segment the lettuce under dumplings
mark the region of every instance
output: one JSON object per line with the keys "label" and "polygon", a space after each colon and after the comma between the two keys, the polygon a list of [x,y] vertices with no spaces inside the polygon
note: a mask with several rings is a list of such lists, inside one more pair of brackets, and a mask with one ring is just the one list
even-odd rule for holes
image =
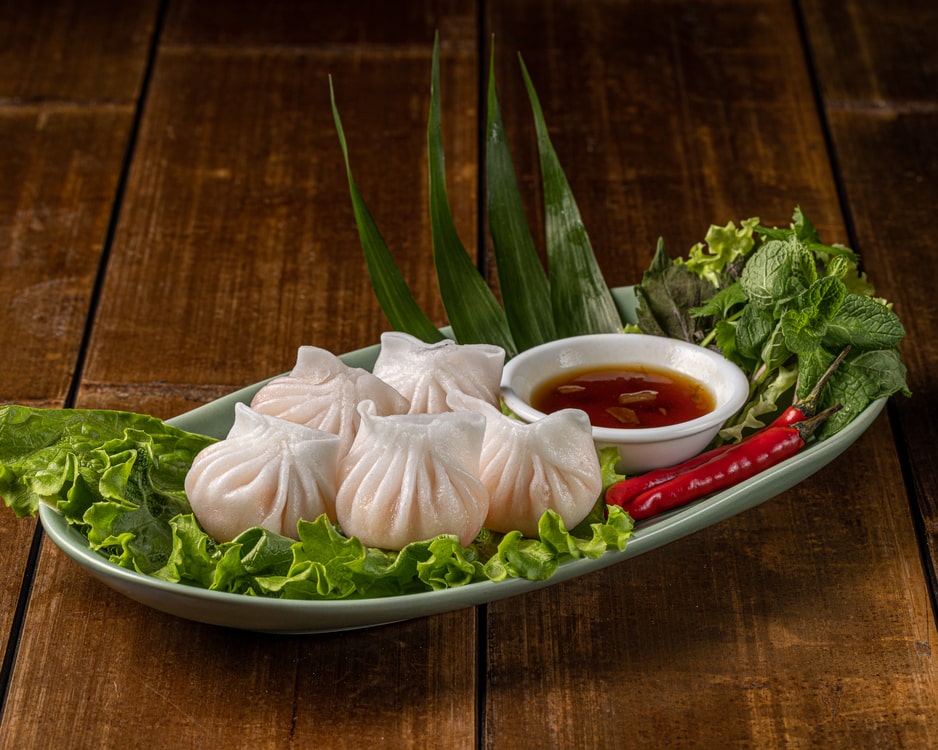
{"label": "lettuce under dumplings", "polygon": [[[482,581],[499,581],[515,577],[545,581],[567,560],[598,557],[608,550],[623,550],[634,528],[632,520],[618,508],[596,507],[576,528],[568,529],[557,514],[549,509],[541,516],[536,539],[523,536],[518,530],[502,535],[484,528],[467,547],[451,534],[409,544],[398,552],[368,547],[357,538],[344,535],[325,515],[297,523],[298,541],[259,527],[250,527],[229,542],[219,542],[207,534],[193,514],[184,490],[185,477],[196,455],[217,440],[186,432],[152,417],[125,412],[65,409],[35,409],[17,405],[0,406],[0,495],[19,517],[35,515],[41,502],[53,507],[88,540],[89,547],[114,564],[168,581],[239,594],[300,599],[364,598],[430,591]],[[614,451],[601,455],[605,486],[616,480]]]}

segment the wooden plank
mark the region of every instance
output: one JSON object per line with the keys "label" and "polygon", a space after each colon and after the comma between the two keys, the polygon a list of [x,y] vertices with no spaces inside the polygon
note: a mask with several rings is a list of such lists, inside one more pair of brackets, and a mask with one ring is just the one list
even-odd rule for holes
{"label": "wooden plank", "polygon": [[[339,351],[374,343],[386,325],[369,289],[329,105],[327,75],[333,73],[357,177],[374,214],[421,300],[443,321],[433,288],[426,206],[425,134],[432,32],[417,42],[402,31],[406,18],[384,4],[374,4],[367,29],[356,25],[325,45],[280,36],[304,23],[309,7],[299,3],[270,13],[268,4],[215,4],[219,14],[208,19],[194,3],[172,6],[157,59],[78,400],[80,406],[126,408],[166,417],[291,366],[300,344],[315,344]],[[84,575],[50,544],[42,554],[0,734],[3,746],[46,744],[120,746],[146,735],[147,745],[361,746],[425,747],[429,736],[442,747],[473,747],[475,731],[475,615],[473,610],[366,631],[315,637],[270,637],[212,628],[162,615],[125,600]],[[476,46],[472,35],[443,45],[444,110],[457,223],[471,249],[475,244]],[[473,5],[460,2],[454,27],[476,33]],[[341,28],[329,21],[346,13],[320,5],[319,29]],[[432,4],[415,10],[431,29],[439,22]],[[361,30],[373,43],[353,37]]]}
{"label": "wooden plank", "polygon": [[[133,104],[142,76],[155,3],[98,3],[63,2],[22,4],[5,8],[0,17],[0,151],[0,307],[0,346],[4,363],[0,371],[0,402],[58,407],[64,404],[75,368],[134,111]],[[11,633],[24,580],[28,580],[30,548],[37,522],[18,520],[5,508],[0,516],[0,647],[6,660],[12,660],[18,633]]]}
{"label": "wooden plank", "polygon": [[934,41],[938,28],[938,6],[930,0],[906,0],[888,4],[871,0],[807,0],[801,4],[812,58],[817,67],[819,84],[827,106],[886,108],[908,105],[914,107],[923,102],[934,102],[938,85],[938,71]]}
{"label": "wooden plank", "polygon": [[894,9],[874,2],[806,3],[807,25],[844,190],[849,203],[858,250],[879,293],[893,302],[908,331],[901,350],[909,369],[909,383],[914,397],[893,399],[897,441],[904,451],[914,515],[920,520],[933,598],[938,590],[938,474],[933,446],[938,436],[933,416],[936,412],[932,391],[938,354],[933,334],[938,321],[932,291],[938,284],[938,270],[930,260],[938,251],[938,243],[929,231],[938,197],[938,145],[934,136],[938,120],[938,90],[935,86],[938,54],[932,42],[938,30],[938,8],[927,2],[907,2]]}
{"label": "wooden plank", "polygon": [[100,0],[91,3],[74,0],[40,2],[12,3],[5,6],[0,22],[0,99],[27,101],[57,100],[90,103],[134,103],[143,79],[143,70],[157,18],[157,0],[129,3],[118,0]]}
{"label": "wooden plank", "polygon": [[[344,352],[374,343],[388,325],[374,298],[354,222],[341,155],[329,104],[328,74],[332,73],[357,181],[385,237],[421,304],[441,326],[446,320],[436,295],[427,209],[425,135],[431,42],[357,57],[318,51],[243,48],[233,51],[170,46],[161,52],[148,111],[116,239],[117,251],[107,279],[98,328],[89,352],[88,374],[82,385],[81,402],[170,416],[245,385],[290,368],[302,343]],[[450,46],[444,56],[445,125],[451,164],[450,184],[457,227],[471,252],[475,247],[476,48]],[[390,64],[396,69],[393,78],[381,75]],[[175,253],[176,263],[165,264],[165,253]],[[123,357],[113,356],[118,340]],[[155,361],[152,351],[168,353]]]}
{"label": "wooden plank", "polygon": [[0,402],[16,402],[39,406],[62,406],[74,371],[100,257],[102,252],[133,112],[128,105],[89,108],[36,106],[0,107],[0,139],[10,147],[4,150],[2,169],[5,178],[0,186],[0,254],[4,270],[0,277],[0,295],[5,301],[4,323],[0,328],[0,347],[6,354],[0,378]]}
{"label": "wooden plank", "polygon": [[[748,513],[621,566],[523,598],[489,605],[485,745],[610,747],[711,746],[930,746],[936,731],[928,719],[938,703],[929,649],[934,626],[889,425],[883,417],[846,456],[801,486]],[[637,282],[658,233],[679,253],[703,235],[706,225],[758,214],[768,223],[787,224],[792,207],[799,203],[829,241],[847,241],[819,119],[805,100],[810,82],[790,4],[768,2],[544,4],[491,5],[488,22],[507,61],[497,64],[503,109],[523,110],[524,96],[515,82],[512,55],[519,49],[528,63],[604,271],[613,283]],[[526,144],[524,179],[533,184],[534,154]],[[531,133],[511,132],[517,142]]]}
{"label": "wooden plank", "polygon": [[390,15],[385,0],[358,0],[353,8],[331,8],[304,0],[280,0],[274,4],[245,0],[180,0],[169,5],[164,38],[164,45],[181,45],[237,47],[302,48],[309,52],[314,48],[331,48],[330,53],[360,54],[360,50],[379,49],[397,56],[407,50],[422,57],[437,30],[445,44],[475,47],[478,24],[474,7],[462,0],[426,0],[397,3]]}

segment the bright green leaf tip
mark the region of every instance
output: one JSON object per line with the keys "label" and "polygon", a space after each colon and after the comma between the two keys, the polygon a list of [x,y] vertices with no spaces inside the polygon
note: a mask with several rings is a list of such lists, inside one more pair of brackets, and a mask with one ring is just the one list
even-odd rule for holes
{"label": "bright green leaf tip", "polygon": [[433,50],[431,82],[431,98],[427,137],[428,142],[430,219],[435,263],[442,301],[457,340],[462,343],[486,343],[501,346],[511,357],[516,351],[505,313],[459,239],[450,209],[446,188],[444,152],[442,138],[439,57],[439,39],[437,34]]}
{"label": "bright green leaf tip", "polygon": [[438,329],[419,307],[394,260],[354,180],[350,165],[346,141],[335,98],[331,75],[329,80],[332,111],[345,164],[354,214],[374,291],[381,307],[393,328],[409,333],[427,342],[435,342],[444,338]]}
{"label": "bright green leaf tip", "polygon": [[575,199],[550,139],[540,102],[525,64],[519,54],[519,61],[535,122],[543,185],[548,266],[554,322],[559,336],[622,331],[622,323],[610,290],[606,284],[595,257]]}

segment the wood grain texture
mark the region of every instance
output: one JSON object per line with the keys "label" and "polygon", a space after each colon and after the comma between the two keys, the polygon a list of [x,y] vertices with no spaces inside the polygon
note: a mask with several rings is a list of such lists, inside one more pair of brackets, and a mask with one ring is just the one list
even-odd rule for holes
{"label": "wood grain texture", "polygon": [[263,635],[197,624],[151,610],[113,592],[88,576],[50,543],[44,550],[16,671],[0,729],[2,747],[114,748],[144,746],[156,749],[198,746],[270,748],[324,746],[349,749],[365,745],[423,748],[429,732],[442,747],[471,748],[474,728],[473,654],[463,645],[474,641],[474,619],[463,612],[381,627],[376,630],[313,637]]}
{"label": "wood grain texture", "polygon": [[[530,596],[489,605],[489,689],[486,696],[486,746],[527,742],[539,747],[914,746],[933,743],[935,730],[926,718],[938,702],[930,653],[934,624],[887,420],[881,419],[864,439],[827,471],[762,507],[622,566]],[[787,224],[786,212],[799,203],[831,242],[848,240],[820,121],[806,94],[811,80],[798,43],[798,24],[787,3],[720,3],[609,3],[590,11],[574,4],[551,3],[525,28],[514,20],[526,14],[523,4],[493,5],[491,22],[500,43],[521,49],[539,90],[556,146],[567,169],[595,246],[610,276],[634,266],[653,226],[681,233],[677,254],[702,236],[706,224],[760,214],[766,223]],[[499,97],[518,107],[523,99],[504,72]],[[854,644],[875,642],[873,659],[862,658]],[[516,704],[518,685],[535,700]],[[605,209],[632,201],[634,212]]]}
{"label": "wood grain texture", "polygon": [[938,120],[938,51],[932,41],[938,28],[938,10],[933,3],[912,1],[893,8],[870,2],[806,3],[805,11],[831,135],[856,236],[856,246],[879,293],[893,302],[908,331],[901,350],[908,367],[912,399],[896,398],[892,404],[898,444],[906,464],[914,516],[920,521],[932,591],[938,581],[938,486],[934,446],[938,437],[933,418],[938,411],[933,386],[938,368],[938,349],[933,340],[938,318],[933,292],[938,284],[938,270],[933,260],[938,254],[938,242],[929,230],[938,198],[938,145],[934,136]]}
{"label": "wood grain texture", "polygon": [[353,7],[305,0],[281,0],[274,4],[243,0],[180,0],[169,5],[163,42],[165,46],[190,45],[202,47],[224,47],[231,51],[244,47],[302,48],[307,54],[318,48],[333,54],[363,55],[372,50],[400,54],[408,51],[423,58],[436,30],[440,32],[441,44],[475,49],[478,26],[477,11],[474,4],[461,0],[432,0],[396,3],[391,9],[384,0],[358,0]]}
{"label": "wood grain texture", "polygon": [[23,102],[58,101],[87,104],[102,103],[134,104],[143,80],[143,73],[157,19],[159,3],[155,0],[127,3],[120,0],[37,0],[29,3],[3,2],[0,23],[0,103],[9,100]]}
{"label": "wood grain texture", "polygon": [[938,21],[938,6],[929,0],[904,0],[885,4],[876,0],[803,0],[800,4],[803,10],[810,51],[818,70],[818,81],[827,107],[848,107],[854,109],[933,108],[938,88],[938,54],[934,42]]}
{"label": "wood grain texture", "polygon": [[[167,417],[292,366],[298,346],[311,343],[340,352],[376,342],[386,324],[369,287],[329,103],[328,74],[335,73],[336,93],[360,187],[420,300],[443,322],[434,287],[426,204],[426,125],[432,32],[416,44],[412,33],[397,33],[411,14],[384,16],[371,45],[366,39],[337,36],[329,18],[353,17],[335,5],[319,4],[321,29],[332,29],[324,46],[309,37],[282,36],[304,25],[309,5],[282,6],[270,17],[266,4],[241,3],[205,17],[199,4],[171,6],[157,54],[77,400],[79,407],[124,408]],[[429,736],[442,747],[473,748],[476,712],[474,611],[332,636],[276,638],[212,628],[162,615],[122,598],[89,578],[50,544],[41,557],[0,732],[1,746],[120,747],[145,736],[148,747],[231,746],[425,747]],[[470,249],[476,244],[477,64],[472,4],[463,2],[447,25],[471,34],[442,46],[444,116],[456,222]],[[435,27],[434,5],[411,8]]]}
{"label": "wood grain texture", "polygon": [[27,106],[0,108],[0,141],[8,145],[2,161],[4,179],[0,186],[0,296],[4,301],[3,324],[0,328],[0,349],[6,353],[0,376],[0,402],[16,402],[39,406],[62,406],[72,380],[104,244],[133,113],[130,107],[69,107]]}
{"label": "wood grain texture", "polygon": [[[0,212],[0,349],[4,355],[0,374],[0,404],[12,402],[41,407],[63,407],[81,351],[83,331],[92,301],[95,278],[102,255],[147,54],[156,3],[143,2],[127,7],[122,3],[39,2],[26,4],[4,3],[0,19]],[[4,509],[0,522],[0,644],[5,659],[13,659],[17,634],[12,632],[21,590],[31,574],[28,557],[37,522],[17,519]]]}

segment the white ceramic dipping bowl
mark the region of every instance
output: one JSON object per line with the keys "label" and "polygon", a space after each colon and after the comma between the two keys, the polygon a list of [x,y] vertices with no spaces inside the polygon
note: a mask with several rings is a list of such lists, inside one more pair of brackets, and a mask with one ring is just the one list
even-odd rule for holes
{"label": "white ceramic dipping bowl", "polygon": [[749,389],[747,377],[738,367],[714,351],[675,339],[639,334],[612,333],[578,336],[549,342],[520,353],[505,364],[501,384],[501,394],[507,406],[524,422],[533,422],[546,415],[531,406],[530,400],[540,385],[561,375],[591,369],[611,369],[643,366],[676,372],[703,384],[713,396],[716,408],[703,416],[674,425],[648,428],[617,428],[593,427],[593,438],[598,448],[616,446],[620,454],[618,470],[629,475],[676,464],[701,452],[711,441],[720,429],[747,401]]}

